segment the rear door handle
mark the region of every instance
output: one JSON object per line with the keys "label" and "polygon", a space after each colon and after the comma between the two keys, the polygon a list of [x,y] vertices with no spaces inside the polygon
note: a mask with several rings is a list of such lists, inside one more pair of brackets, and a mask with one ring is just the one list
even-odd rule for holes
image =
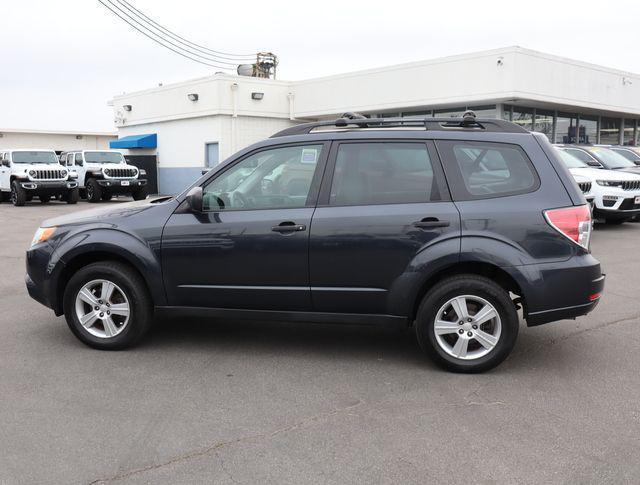
{"label": "rear door handle", "polygon": [[436,218],[425,218],[420,221],[414,222],[412,226],[419,228],[433,228],[446,227],[450,226],[450,221],[441,221]]}
{"label": "rear door handle", "polygon": [[271,230],[275,232],[283,233],[298,232],[306,230],[306,225],[302,224],[297,224],[293,222],[289,221],[285,221],[276,226],[273,226]]}

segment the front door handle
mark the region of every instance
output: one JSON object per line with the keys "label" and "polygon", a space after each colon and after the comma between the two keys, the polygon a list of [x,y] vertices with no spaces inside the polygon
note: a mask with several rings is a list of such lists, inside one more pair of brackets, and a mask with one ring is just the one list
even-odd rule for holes
{"label": "front door handle", "polygon": [[306,225],[302,224],[297,224],[291,221],[285,221],[276,226],[273,226],[271,230],[275,232],[284,233],[298,232],[306,230]]}
{"label": "front door handle", "polygon": [[446,227],[450,226],[450,221],[442,221],[436,218],[429,217],[413,223],[413,226],[419,228],[433,228]]}

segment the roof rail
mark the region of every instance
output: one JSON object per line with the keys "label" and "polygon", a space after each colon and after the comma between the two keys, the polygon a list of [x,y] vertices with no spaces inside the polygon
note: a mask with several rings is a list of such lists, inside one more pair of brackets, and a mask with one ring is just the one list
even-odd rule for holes
{"label": "roof rail", "polygon": [[466,111],[461,118],[435,118],[431,117],[419,118],[368,118],[358,113],[346,112],[342,117],[335,120],[306,123],[290,127],[275,133],[271,138],[296,135],[308,134],[314,131],[343,131],[363,129],[377,130],[382,129],[423,128],[430,131],[470,130],[494,132],[517,133],[529,133],[525,129],[511,122],[498,119],[477,119],[474,111]]}

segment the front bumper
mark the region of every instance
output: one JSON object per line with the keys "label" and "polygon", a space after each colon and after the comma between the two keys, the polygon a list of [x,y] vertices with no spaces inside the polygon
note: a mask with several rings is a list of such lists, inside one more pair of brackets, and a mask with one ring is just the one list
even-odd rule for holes
{"label": "front bumper", "polygon": [[636,197],[640,197],[640,192],[634,191],[627,191],[617,188],[607,188],[604,194],[598,194],[595,199],[594,217],[613,219],[628,219],[640,214],[640,203],[635,203]]}
{"label": "front bumper", "polygon": [[103,189],[112,193],[129,193],[147,185],[147,180],[145,179],[124,180],[116,179],[100,179],[96,181]]}
{"label": "front bumper", "polygon": [[70,190],[77,188],[78,184],[76,180],[70,181],[67,180],[63,181],[51,181],[29,180],[20,181],[20,186],[30,193],[46,195],[51,195],[62,194]]}

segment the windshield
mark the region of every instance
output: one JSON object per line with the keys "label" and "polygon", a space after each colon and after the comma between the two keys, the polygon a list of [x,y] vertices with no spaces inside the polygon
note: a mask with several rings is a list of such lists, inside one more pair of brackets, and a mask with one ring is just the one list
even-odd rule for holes
{"label": "windshield", "polygon": [[620,149],[612,148],[612,150],[619,154],[623,156],[627,159],[631,161],[640,161],[640,155],[633,151],[628,149]]}
{"label": "windshield", "polygon": [[589,167],[588,165],[573,155],[564,150],[560,149],[558,151],[560,158],[567,168],[582,168]]}
{"label": "windshield", "polygon": [[12,155],[12,162],[18,164],[60,164],[57,155],[52,151],[14,151]]}
{"label": "windshield", "polygon": [[90,163],[98,163],[102,164],[109,163],[126,163],[122,154],[118,152],[100,151],[88,151],[84,153],[85,162]]}
{"label": "windshield", "polygon": [[607,169],[617,169],[631,167],[635,167],[635,164],[621,155],[610,149],[601,147],[592,147],[587,150],[596,156]]}

